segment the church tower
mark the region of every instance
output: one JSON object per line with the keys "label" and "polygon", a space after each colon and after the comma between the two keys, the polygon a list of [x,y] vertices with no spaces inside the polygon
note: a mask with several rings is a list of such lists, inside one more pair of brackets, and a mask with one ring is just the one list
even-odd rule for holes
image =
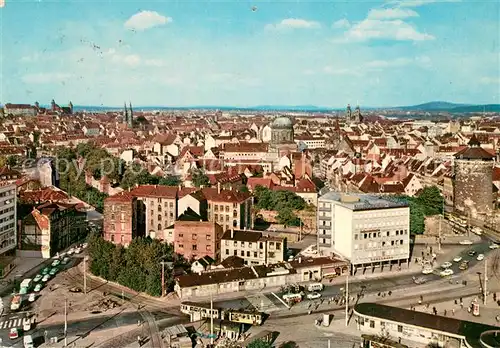
{"label": "church tower", "polygon": [[354,121],[355,122],[357,123],[361,123],[363,121],[363,117],[361,113],[359,105],[358,105],[355,110]]}
{"label": "church tower", "polygon": [[129,104],[129,114],[128,121],[127,123],[129,128],[133,128],[133,111],[132,106],[130,101]]}
{"label": "church tower", "polygon": [[124,109],[122,114],[123,116],[123,123],[128,124],[128,110],[125,102],[124,105]]}
{"label": "church tower", "polygon": [[352,119],[352,113],[351,109],[350,104],[347,105],[346,114],[346,121],[351,121]]}

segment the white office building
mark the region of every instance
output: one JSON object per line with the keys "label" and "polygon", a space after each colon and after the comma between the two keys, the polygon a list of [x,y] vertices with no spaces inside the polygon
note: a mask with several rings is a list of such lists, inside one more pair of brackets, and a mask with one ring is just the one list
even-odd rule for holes
{"label": "white office building", "polygon": [[382,266],[408,262],[410,255],[410,236],[409,229],[410,213],[408,204],[388,200],[378,196],[362,194],[345,194],[334,192],[329,192],[318,199],[318,245],[322,254],[338,254],[349,260],[354,272],[359,268]]}
{"label": "white office building", "polygon": [[16,212],[16,184],[8,181],[0,181],[0,256],[2,256],[9,251],[16,248],[17,233]]}

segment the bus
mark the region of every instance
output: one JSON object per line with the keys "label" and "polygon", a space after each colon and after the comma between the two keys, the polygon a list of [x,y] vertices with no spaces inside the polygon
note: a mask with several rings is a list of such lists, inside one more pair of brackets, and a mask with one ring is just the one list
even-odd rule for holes
{"label": "bus", "polygon": [[297,303],[302,301],[303,299],[304,294],[302,292],[300,293],[289,293],[282,296],[283,300],[287,302]]}
{"label": "bus", "polygon": [[12,299],[11,306],[11,310],[13,310],[14,311],[19,309],[21,305],[22,300],[21,295],[14,295]]}

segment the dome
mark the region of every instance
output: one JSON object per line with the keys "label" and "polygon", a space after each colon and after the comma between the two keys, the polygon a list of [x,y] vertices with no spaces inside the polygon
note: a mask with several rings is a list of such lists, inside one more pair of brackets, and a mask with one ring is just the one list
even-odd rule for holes
{"label": "dome", "polygon": [[281,116],[274,119],[271,124],[271,128],[274,129],[293,129],[293,123],[290,118],[289,118],[285,116]]}

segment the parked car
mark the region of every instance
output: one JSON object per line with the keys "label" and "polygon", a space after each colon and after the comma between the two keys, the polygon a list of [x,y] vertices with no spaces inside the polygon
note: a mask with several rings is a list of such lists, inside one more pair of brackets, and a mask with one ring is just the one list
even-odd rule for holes
{"label": "parked car", "polygon": [[51,265],[52,267],[56,267],[60,264],[60,260],[56,259],[58,260],[54,260]]}
{"label": "parked car", "polygon": [[321,298],[321,294],[317,292],[312,292],[314,293],[309,293],[307,294],[307,298],[310,300]]}
{"label": "parked car", "polygon": [[64,258],[61,262],[62,265],[65,265],[69,263],[70,259],[69,257],[64,257]]}
{"label": "parked car", "polygon": [[80,254],[82,251],[83,250],[79,247],[77,248],[75,248],[74,253],[76,254]]}
{"label": "parked car", "polygon": [[67,255],[71,255],[74,254],[75,250],[74,248],[70,248],[72,249],[68,250]]}
{"label": "parked car", "polygon": [[42,282],[46,282],[50,280],[50,276],[51,275],[47,274],[43,276],[45,277],[42,278]]}
{"label": "parked car", "polygon": [[41,273],[42,275],[46,275],[50,272],[50,268],[49,267],[45,267],[42,271]]}
{"label": "parked car", "polygon": [[34,289],[35,292],[40,292],[43,286],[42,284],[37,284]]}
{"label": "parked car", "polygon": [[484,254],[479,254],[477,257],[477,261],[481,261],[484,260],[484,256],[485,258]]}
{"label": "parked car", "polygon": [[435,271],[432,268],[428,267],[426,269],[425,267],[422,271],[422,274],[429,275],[427,274],[431,274]]}
{"label": "parked car", "polygon": [[461,256],[456,256],[453,260],[453,261],[458,263],[459,262],[463,259],[462,258]]}
{"label": "parked car", "polygon": [[477,235],[482,235],[482,229],[479,227],[474,227],[473,229],[472,227],[472,232],[476,234]]}
{"label": "parked car", "polygon": [[440,274],[441,277],[445,277],[450,276],[454,274],[453,270],[448,268],[448,269],[443,270]]}
{"label": "parked car", "polygon": [[499,247],[499,245],[494,243],[492,243],[491,245],[490,243],[489,249],[493,250],[494,249],[498,249]]}
{"label": "parked car", "polygon": [[472,257],[476,255],[476,251],[472,250],[471,249],[468,253],[469,256]]}
{"label": "parked car", "polygon": [[24,320],[23,318],[23,331],[27,332],[27,331],[31,330],[31,322],[29,318],[25,318]]}
{"label": "parked car", "polygon": [[473,242],[467,239],[465,240],[463,240],[458,243],[461,245],[472,245],[473,243]]}
{"label": "parked car", "polygon": [[36,295],[35,293],[31,293],[28,298],[29,303],[30,302],[34,302],[36,299]]}
{"label": "parked car", "polygon": [[441,268],[446,269],[452,267],[452,263],[450,262],[444,262],[441,266]]}
{"label": "parked car", "polygon": [[49,273],[50,276],[55,276],[59,270],[57,267],[55,267],[51,269]]}
{"label": "parked car", "polygon": [[467,270],[468,268],[468,263],[466,263],[462,262],[459,267],[460,270]]}
{"label": "parked car", "polygon": [[12,339],[17,339],[19,337],[19,333],[17,328],[11,328],[9,334],[9,338]]}
{"label": "parked car", "polygon": [[42,279],[43,275],[39,274],[38,274],[33,278],[33,282],[37,283],[38,282]]}

